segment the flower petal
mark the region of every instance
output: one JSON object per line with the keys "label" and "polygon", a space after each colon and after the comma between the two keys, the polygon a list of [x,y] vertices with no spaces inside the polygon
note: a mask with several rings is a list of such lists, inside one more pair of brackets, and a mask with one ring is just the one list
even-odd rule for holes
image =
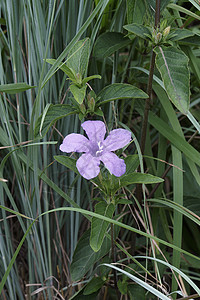
{"label": "flower petal", "polygon": [[99,142],[104,140],[104,137],[106,132],[106,128],[104,122],[100,121],[86,121],[81,125],[84,130],[85,130],[87,135],[89,139],[90,140],[94,142]]}
{"label": "flower petal", "polygon": [[131,132],[127,130],[123,129],[115,129],[110,132],[110,133],[103,143],[104,146],[106,151],[114,151],[124,147],[125,146],[131,141]]}
{"label": "flower petal", "polygon": [[110,173],[118,177],[122,176],[126,171],[126,165],[123,159],[121,159],[115,154],[111,152],[105,152],[100,158],[101,160],[104,164],[106,168],[110,171]]}
{"label": "flower petal", "polygon": [[72,133],[72,134],[67,135],[64,139],[62,144],[60,146],[60,150],[63,152],[68,152],[66,153],[75,152],[88,152],[90,148],[90,144],[89,140],[85,137],[83,135],[79,134]]}
{"label": "flower petal", "polygon": [[99,168],[100,163],[100,159],[96,157],[93,157],[91,154],[87,153],[85,154],[84,154],[77,160],[76,165],[76,166],[78,170],[81,175],[82,176],[87,179],[91,179],[95,177],[99,174],[100,170],[100,166]]}

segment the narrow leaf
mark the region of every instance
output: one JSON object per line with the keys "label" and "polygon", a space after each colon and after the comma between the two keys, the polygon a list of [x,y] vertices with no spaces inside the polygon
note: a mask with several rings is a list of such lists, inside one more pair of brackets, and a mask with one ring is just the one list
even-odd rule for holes
{"label": "narrow leaf", "polygon": [[182,152],[190,159],[194,162],[199,166],[200,166],[200,153],[186,141],[178,134],[176,132],[172,130],[168,124],[161,119],[150,112],[149,117],[149,121],[152,126],[153,126],[164,136],[177,148]]}
{"label": "narrow leaf", "polygon": [[22,83],[24,82],[20,83],[16,83],[0,85],[0,92],[4,92],[10,94],[14,94],[22,92],[32,88],[34,88],[37,86],[31,86],[26,83]]}
{"label": "narrow leaf", "polygon": [[152,294],[156,295],[159,299],[166,300],[170,300],[170,298],[163,294],[159,291],[157,290],[153,287],[144,281],[143,281],[137,277],[113,265],[109,264],[103,264],[118,271],[122,273],[128,277],[139,285],[141,286],[152,293]]}
{"label": "narrow leaf", "polygon": [[[73,71],[68,67],[67,66],[65,63],[60,63],[58,67],[58,69],[61,69],[71,80],[75,80],[75,77]],[[52,65],[57,62],[56,61],[55,59],[54,59],[46,59],[46,62]]]}

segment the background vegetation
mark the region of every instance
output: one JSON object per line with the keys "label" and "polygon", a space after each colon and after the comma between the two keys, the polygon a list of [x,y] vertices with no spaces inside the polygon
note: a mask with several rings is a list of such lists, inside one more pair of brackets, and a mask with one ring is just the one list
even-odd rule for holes
{"label": "background vegetation", "polygon": [[[126,0],[69,0],[51,1],[1,0],[0,5],[0,85],[0,148],[1,152],[0,177],[0,280],[1,299],[169,299],[193,299],[200,296],[200,263],[199,259],[200,247],[199,233],[200,217],[200,146],[199,141],[200,63],[200,8],[199,1],[169,0],[156,1]],[[113,218],[116,242],[113,256],[109,237],[110,225],[98,252],[93,251],[90,245],[90,224],[95,205],[101,196],[93,184],[78,175],[71,160],[58,162],[60,157],[59,146],[66,135],[73,132],[82,133],[80,123],[87,119],[105,120],[109,130],[119,127],[131,130],[133,142],[123,153],[124,157],[132,155],[128,165],[131,173],[137,171],[164,178],[164,183],[152,183],[142,187],[133,183],[124,185],[118,194],[120,200]],[[81,51],[80,68],[84,69],[84,76],[100,75],[102,79],[94,78],[89,83],[83,103],[72,91],[68,73],[59,68],[73,50]],[[113,88],[105,102],[98,104],[96,95],[100,95],[105,87],[117,83],[129,84],[146,92],[150,98],[144,96]],[[167,76],[168,71],[163,70],[161,59],[165,56],[169,47],[173,47],[167,65],[176,78]],[[180,88],[184,100],[174,97],[168,87],[175,84],[175,90]],[[147,120],[146,140],[142,137],[144,124]],[[157,4],[160,3],[160,19]],[[156,55],[156,66],[152,66]],[[136,183],[145,182],[137,178]],[[75,58],[74,65],[79,63]]]}

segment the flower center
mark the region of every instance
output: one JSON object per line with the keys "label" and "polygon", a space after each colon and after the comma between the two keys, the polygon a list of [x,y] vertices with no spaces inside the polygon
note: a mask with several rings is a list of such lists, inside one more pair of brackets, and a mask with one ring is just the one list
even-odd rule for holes
{"label": "flower center", "polygon": [[96,152],[96,156],[100,156],[103,151],[103,146],[100,140],[98,143],[97,141],[98,149]]}

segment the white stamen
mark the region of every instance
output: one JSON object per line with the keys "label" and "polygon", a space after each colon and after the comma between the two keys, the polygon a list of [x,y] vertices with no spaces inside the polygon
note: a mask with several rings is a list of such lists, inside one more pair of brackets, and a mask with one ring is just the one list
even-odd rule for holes
{"label": "white stamen", "polygon": [[96,151],[96,155],[100,154],[103,150],[103,144],[102,146],[100,141],[98,142],[97,143],[97,144],[99,148],[100,149]]}

